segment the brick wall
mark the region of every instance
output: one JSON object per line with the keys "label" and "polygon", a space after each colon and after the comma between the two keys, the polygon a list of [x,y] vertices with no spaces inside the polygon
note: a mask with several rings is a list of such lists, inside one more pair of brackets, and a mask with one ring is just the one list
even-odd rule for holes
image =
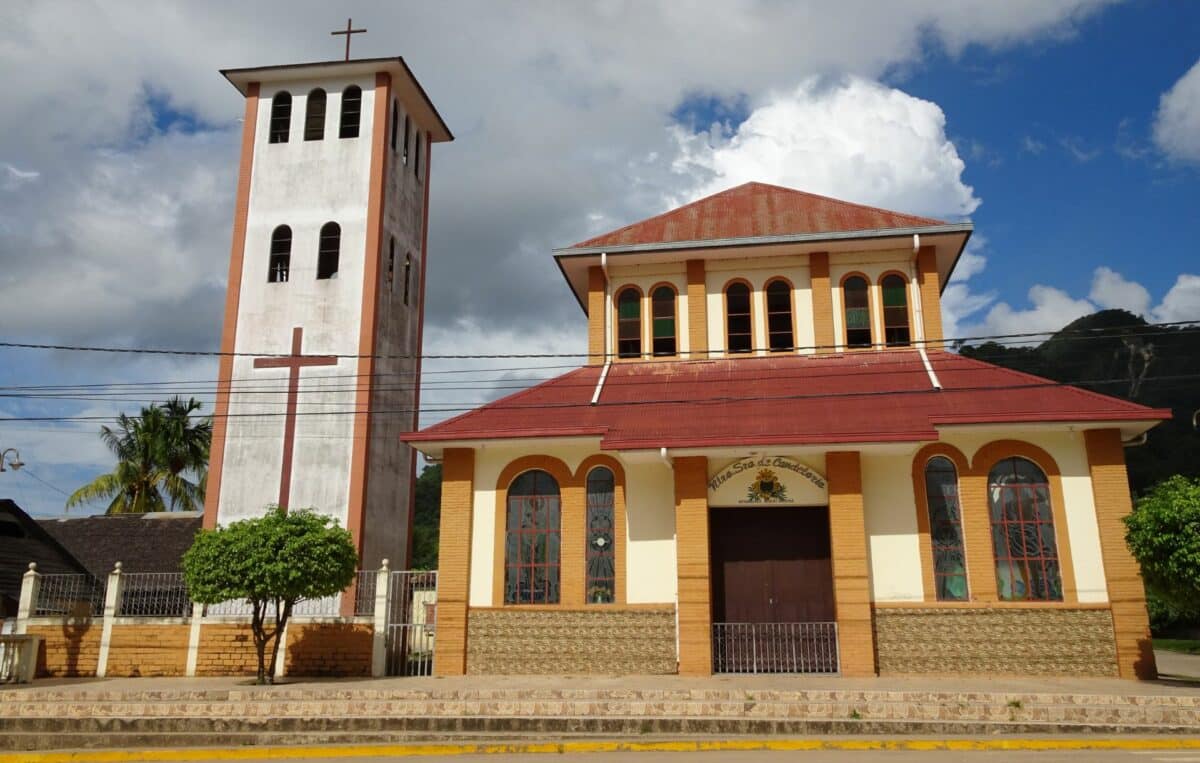
{"label": "brick wall", "polygon": [[962,674],[1048,676],[1117,676],[1117,668],[1112,616],[1107,609],[1039,608],[877,608],[873,616],[879,674]]}
{"label": "brick wall", "polygon": [[126,625],[114,623],[109,649],[106,676],[181,676],[185,674],[190,628],[188,624],[134,624]]}
{"label": "brick wall", "polygon": [[37,677],[94,676],[97,668],[102,627],[101,620],[97,619],[79,621],[71,620],[59,625],[48,626],[32,625],[26,630],[29,635],[41,636],[43,640],[38,656]]}
{"label": "brick wall", "polygon": [[257,657],[249,623],[206,623],[201,627],[196,669],[196,676],[253,675],[257,673]]}
{"label": "brick wall", "polygon": [[371,670],[373,626],[365,623],[290,623],[287,630],[286,655],[285,669],[288,675],[307,676],[370,676]]}
{"label": "brick wall", "polygon": [[536,610],[514,609],[471,610],[468,617],[468,641],[467,672],[474,674],[566,674],[667,674],[676,672],[674,611],[647,609],[627,610],[604,608],[593,610]]}

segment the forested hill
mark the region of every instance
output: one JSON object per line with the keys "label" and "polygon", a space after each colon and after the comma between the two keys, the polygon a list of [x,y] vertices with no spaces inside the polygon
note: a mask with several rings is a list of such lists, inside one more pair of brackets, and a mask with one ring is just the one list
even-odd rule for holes
{"label": "forested hill", "polygon": [[1041,344],[1033,347],[1007,347],[991,342],[958,348],[962,355],[1130,400],[1149,407],[1173,409],[1174,418],[1152,429],[1146,445],[1126,449],[1132,487],[1137,494],[1174,473],[1200,476],[1200,434],[1192,426],[1193,415],[1200,407],[1200,327],[1157,327],[1124,310],[1105,310],[1072,322]]}

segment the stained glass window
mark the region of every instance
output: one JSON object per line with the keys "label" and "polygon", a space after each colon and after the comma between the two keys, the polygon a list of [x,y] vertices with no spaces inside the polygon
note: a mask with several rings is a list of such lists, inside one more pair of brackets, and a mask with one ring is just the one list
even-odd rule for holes
{"label": "stained glass window", "polygon": [[736,282],[727,287],[725,295],[726,299],[727,341],[729,353],[750,353],[753,347],[750,290],[746,283]]}
{"label": "stained glass window", "polygon": [[629,287],[622,290],[617,296],[617,353],[619,358],[636,358],[641,356],[641,295],[635,288]]}
{"label": "stained glass window", "polygon": [[791,287],[786,281],[776,280],[766,285],[766,299],[769,348],[773,352],[788,351],[794,349]]}
{"label": "stained glass window", "polygon": [[1048,481],[1043,471],[1031,461],[1017,456],[1000,461],[990,472],[988,489],[999,598],[1006,601],[1037,600],[1061,601],[1063,597],[1060,563],[1058,556]]}
{"label": "stained glass window", "polygon": [[953,461],[938,455],[928,462],[925,469],[925,479],[927,506],[934,566],[936,595],[938,601],[964,601],[968,599],[968,594],[957,475]]}
{"label": "stained glass window", "polygon": [[868,283],[863,277],[853,276],[844,281],[842,286],[844,306],[847,346],[852,347],[870,347],[872,342],[868,296]]}
{"label": "stained glass window", "polygon": [[651,299],[653,342],[653,355],[658,356],[672,356],[676,354],[676,293],[670,286],[660,286],[653,291]]}
{"label": "stained glass window", "polygon": [[882,281],[883,312],[885,341],[887,346],[907,346],[910,342],[910,331],[907,298],[907,285],[905,279],[899,275],[893,274],[885,277]]}
{"label": "stained glass window", "polygon": [[559,485],[551,475],[542,470],[532,470],[519,475],[508,488],[507,499],[504,602],[510,604],[554,604],[559,602],[560,566],[560,532],[561,510]]}
{"label": "stained glass window", "polygon": [[608,468],[600,467],[590,471],[587,480],[586,500],[587,504],[586,563],[586,602],[591,603],[612,603],[615,598],[615,534],[614,511],[615,484],[614,475]]}

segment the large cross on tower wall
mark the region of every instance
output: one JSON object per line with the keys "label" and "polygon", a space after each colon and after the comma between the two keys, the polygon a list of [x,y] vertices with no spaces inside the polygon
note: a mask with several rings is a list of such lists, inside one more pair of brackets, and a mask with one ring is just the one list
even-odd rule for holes
{"label": "large cross on tower wall", "polygon": [[286,510],[289,506],[299,388],[300,368],[337,365],[337,357],[329,355],[319,356],[306,356],[302,354],[303,327],[294,327],[292,337],[291,354],[287,356],[275,356],[254,358],[254,368],[287,368],[289,372],[282,460],[278,504]]}

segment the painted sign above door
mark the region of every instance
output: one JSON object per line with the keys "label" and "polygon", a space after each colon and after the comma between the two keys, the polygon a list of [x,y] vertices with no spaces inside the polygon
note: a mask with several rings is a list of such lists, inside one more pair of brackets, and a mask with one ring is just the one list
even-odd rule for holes
{"label": "painted sign above door", "polygon": [[708,502],[710,506],[750,506],[761,505],[784,506],[817,506],[829,503],[826,478],[807,465],[789,457],[777,456],[755,456],[736,461],[724,467],[711,477],[708,484]]}

